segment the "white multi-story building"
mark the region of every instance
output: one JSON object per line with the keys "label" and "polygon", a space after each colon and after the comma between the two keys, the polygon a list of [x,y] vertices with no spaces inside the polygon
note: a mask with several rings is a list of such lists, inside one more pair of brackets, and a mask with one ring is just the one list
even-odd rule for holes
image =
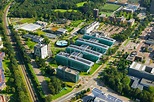
{"label": "white multi-story building", "polygon": [[48,46],[43,44],[37,44],[34,48],[34,55],[35,55],[43,59],[47,57],[48,55]]}
{"label": "white multi-story building", "polygon": [[84,27],[82,31],[84,34],[89,33],[95,29],[97,29],[99,26],[99,22],[96,21],[92,23],[88,26],[85,27],[85,29]]}

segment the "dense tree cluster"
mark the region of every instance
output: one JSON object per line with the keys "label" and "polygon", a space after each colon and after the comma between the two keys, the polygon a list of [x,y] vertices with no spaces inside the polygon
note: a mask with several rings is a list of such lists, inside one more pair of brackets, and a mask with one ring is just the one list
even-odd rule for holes
{"label": "dense tree cluster", "polygon": [[[59,18],[64,18],[68,19],[75,20],[86,18],[92,17],[92,11],[95,7],[96,9],[98,5],[102,4],[101,6],[107,1],[105,0],[90,0],[82,6],[78,8],[76,4],[80,2],[82,2],[85,0],[57,0],[59,1],[55,0],[14,0],[17,2],[13,4],[10,11],[10,16],[17,17],[37,17],[41,19],[45,18],[43,19],[55,20]],[[57,9],[60,9],[69,10],[65,12],[55,11]],[[71,10],[73,11],[68,11]]]}
{"label": "dense tree cluster", "polygon": [[112,89],[119,93],[119,94],[124,95],[134,100],[138,99],[142,102],[153,102],[154,100],[154,87],[149,87],[149,89],[147,90],[143,89],[145,90],[142,91],[138,89],[133,89],[130,87],[131,81],[129,77],[127,75],[127,69],[130,64],[131,63],[124,58],[126,58],[128,54],[127,53],[123,54],[121,53],[123,52],[117,52],[118,60],[113,61],[112,64],[114,64],[108,67],[110,68],[106,68],[103,72],[101,78],[104,83]]}
{"label": "dense tree cluster", "polygon": [[52,95],[58,94],[62,89],[63,87],[64,89],[65,85],[61,80],[54,76],[52,77],[51,77],[50,81],[48,87],[49,85],[49,90],[50,90]]}
{"label": "dense tree cluster", "polygon": [[15,56],[14,50],[6,34],[5,33],[2,22],[2,15],[3,15],[2,11],[5,6],[6,2],[5,1],[7,0],[0,0],[0,16],[1,14],[0,19],[0,33],[2,37],[3,35],[4,46],[7,48],[3,50],[5,51],[5,52],[8,57],[9,61],[10,59],[10,64],[9,68],[11,73],[11,78],[8,80],[11,82],[12,86],[11,85],[13,94],[18,94],[15,96],[19,98],[13,99],[17,102],[28,102],[30,101],[29,98],[27,90],[25,85],[21,76],[21,73],[18,67],[18,63],[16,59],[15,58],[16,54]]}
{"label": "dense tree cluster", "polygon": [[133,29],[132,31],[132,28],[128,28],[128,29],[124,31],[119,34],[114,34],[112,37],[118,41],[121,42],[126,41],[124,40],[128,39],[128,37],[130,37],[132,33]]}
{"label": "dense tree cluster", "polygon": [[35,73],[34,73],[33,69],[31,65],[31,59],[27,53],[22,43],[21,42],[19,34],[15,31],[14,30],[12,26],[10,26],[11,32],[12,33],[17,45],[18,46],[16,46],[19,52],[18,54],[19,54],[24,61],[25,63],[25,65],[27,69],[28,73],[29,73],[32,80],[32,82],[35,88],[35,90],[39,98],[39,100],[44,101],[44,94],[41,87],[40,88],[40,83],[39,83]]}
{"label": "dense tree cluster", "polygon": [[141,0],[141,5],[147,8],[148,10],[150,7],[150,5],[152,0]]}

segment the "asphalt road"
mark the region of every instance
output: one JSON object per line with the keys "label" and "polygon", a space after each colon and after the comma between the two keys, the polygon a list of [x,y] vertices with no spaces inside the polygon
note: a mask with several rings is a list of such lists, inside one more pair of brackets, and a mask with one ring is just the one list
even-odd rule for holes
{"label": "asphalt road", "polygon": [[4,12],[4,16],[3,21],[4,19],[4,26],[6,30],[7,36],[8,34],[8,39],[10,40],[10,44],[11,43],[13,48],[14,48],[16,56],[16,58],[19,63],[19,67],[20,67],[26,83],[26,87],[28,88],[28,91],[32,100],[32,102],[39,102],[35,91],[33,85],[29,76],[26,70],[25,64],[24,63],[23,58],[22,58],[20,53],[16,46],[16,42],[13,41],[15,41],[13,35],[12,35],[10,30],[9,27],[7,15],[10,7],[10,5],[9,5]]}

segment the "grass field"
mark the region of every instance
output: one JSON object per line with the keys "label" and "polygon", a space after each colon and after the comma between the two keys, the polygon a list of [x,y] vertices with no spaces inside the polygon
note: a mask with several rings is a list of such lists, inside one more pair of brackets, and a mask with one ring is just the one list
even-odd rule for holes
{"label": "grass field", "polygon": [[75,20],[77,21],[72,21],[70,25],[71,26],[76,27],[83,21],[81,20]]}
{"label": "grass field", "polygon": [[91,68],[90,72],[89,73],[85,72],[81,72],[80,75],[91,75],[98,69],[101,64],[99,63],[95,63]]}
{"label": "grass field", "polygon": [[113,13],[111,12],[99,12],[102,14],[106,14],[104,15],[109,16]]}
{"label": "grass field", "polygon": [[39,35],[44,35],[46,33],[41,30],[37,30],[38,35],[41,36]]}
{"label": "grass field", "polygon": [[120,5],[112,4],[106,3],[108,4],[105,4],[102,8],[102,10],[106,10],[113,11],[118,10],[116,9],[120,8]]}
{"label": "grass field", "polygon": [[34,18],[24,18],[18,22],[22,23],[33,23],[37,20]]}
{"label": "grass field", "polygon": [[71,9],[67,10],[63,9],[56,9],[53,11],[58,12],[65,12],[69,11],[67,12],[73,12],[71,11],[77,12],[77,10],[73,10]]}
{"label": "grass field", "polygon": [[61,90],[61,92],[57,94],[52,97],[53,100],[58,98],[72,91],[74,89],[72,88],[66,87],[66,88]]}
{"label": "grass field", "polygon": [[76,4],[77,6],[78,7],[82,7],[86,2],[87,4],[86,0],[85,2],[81,2]]}
{"label": "grass field", "polygon": [[34,49],[34,47],[36,43],[31,41],[32,40],[28,40],[26,43],[27,45],[30,49]]}

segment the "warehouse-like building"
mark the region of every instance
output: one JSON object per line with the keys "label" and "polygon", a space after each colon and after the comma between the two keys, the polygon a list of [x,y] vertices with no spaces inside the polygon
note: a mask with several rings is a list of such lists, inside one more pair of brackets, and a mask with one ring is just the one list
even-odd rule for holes
{"label": "warehouse-like building", "polygon": [[57,71],[57,75],[65,80],[73,82],[77,82],[79,79],[79,72],[75,70],[73,70],[65,66],[58,66]]}
{"label": "warehouse-like building", "polygon": [[83,58],[83,54],[76,52],[74,52],[70,54],[63,52],[61,52],[56,55],[56,60],[57,64],[58,64],[69,67],[71,68],[82,72],[82,71],[85,72],[89,72],[90,68],[94,65],[94,62],[88,60]]}

